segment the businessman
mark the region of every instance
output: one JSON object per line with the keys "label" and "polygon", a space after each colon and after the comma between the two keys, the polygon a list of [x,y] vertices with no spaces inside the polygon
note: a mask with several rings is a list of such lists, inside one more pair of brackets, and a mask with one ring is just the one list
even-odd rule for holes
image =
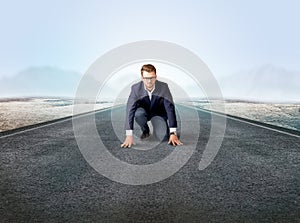
{"label": "businessman", "polygon": [[177,135],[177,123],[173,99],[167,84],[157,80],[156,69],[152,64],[144,64],[141,69],[141,75],[142,81],[139,82],[131,86],[131,91],[127,103],[125,129],[126,127],[126,137],[124,143],[120,145],[123,148],[131,147],[134,143],[133,137],[134,119],[139,126],[141,127],[142,133],[140,137],[142,140],[148,138],[150,135],[150,130],[147,122],[151,120],[153,126],[153,130],[156,134],[156,136],[164,134],[164,139],[168,140],[168,144],[175,146],[182,144]]}

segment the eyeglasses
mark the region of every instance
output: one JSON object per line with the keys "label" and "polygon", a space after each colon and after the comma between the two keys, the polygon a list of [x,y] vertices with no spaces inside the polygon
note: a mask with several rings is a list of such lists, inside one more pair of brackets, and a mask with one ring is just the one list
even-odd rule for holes
{"label": "eyeglasses", "polygon": [[157,77],[155,76],[151,77],[144,77],[142,78],[146,81],[152,81]]}

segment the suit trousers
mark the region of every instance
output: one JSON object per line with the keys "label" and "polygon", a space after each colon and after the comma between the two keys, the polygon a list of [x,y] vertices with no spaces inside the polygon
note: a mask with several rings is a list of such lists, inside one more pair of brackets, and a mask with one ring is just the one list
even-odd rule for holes
{"label": "suit trousers", "polygon": [[169,134],[169,129],[167,120],[160,116],[155,116],[150,119],[145,109],[140,107],[140,108],[137,109],[135,113],[135,120],[139,126],[140,126],[142,131],[144,134],[149,133],[150,133],[150,130],[148,125],[148,121],[151,121],[151,123],[153,127],[153,133],[157,140],[162,141],[168,140]]}

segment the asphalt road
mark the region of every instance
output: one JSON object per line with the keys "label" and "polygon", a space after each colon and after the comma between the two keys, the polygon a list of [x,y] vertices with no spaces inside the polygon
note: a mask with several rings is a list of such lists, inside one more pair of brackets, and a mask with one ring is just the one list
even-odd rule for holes
{"label": "asphalt road", "polygon": [[[89,165],[78,147],[70,118],[54,122],[4,133],[0,137],[0,191],[1,195],[0,206],[0,222],[7,222],[300,222],[300,144],[299,133],[258,123],[248,123],[238,119],[228,119],[223,142],[213,162],[204,170],[197,169],[209,137],[218,137],[218,135],[210,136],[211,124],[211,113],[178,106],[182,114],[187,114],[193,110],[200,121],[181,116],[178,120],[188,122],[189,130],[181,133],[181,139],[185,145],[177,149],[191,149],[194,142],[196,146],[191,157],[179,171],[162,181],[145,185],[132,185],[120,183],[105,177]],[[84,121],[87,117],[95,115],[97,132],[108,151],[122,161],[136,165],[143,165],[158,162],[174,153],[174,148],[164,142],[159,143],[152,138],[142,142],[136,137],[136,146],[130,149],[121,149],[120,146],[123,135],[123,107],[78,117],[83,126],[88,124]],[[89,139],[91,132],[88,130],[79,137]],[[200,124],[200,134],[195,133]],[[140,132],[134,131],[137,136]]]}

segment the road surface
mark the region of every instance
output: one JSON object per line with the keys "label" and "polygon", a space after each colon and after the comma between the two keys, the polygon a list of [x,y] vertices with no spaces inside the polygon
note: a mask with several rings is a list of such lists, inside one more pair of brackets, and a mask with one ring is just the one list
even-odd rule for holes
{"label": "road surface", "polygon": [[[287,130],[258,123],[249,123],[244,120],[228,118],[223,142],[213,162],[205,170],[199,170],[199,163],[210,136],[211,122],[211,113],[199,110],[195,110],[200,122],[200,131],[199,138],[184,136],[180,139],[186,144],[180,149],[185,149],[193,140],[197,140],[195,152],[184,166],[172,176],[156,183],[144,185],[129,185],[113,181],[99,174],[84,158],[77,145],[74,134],[71,117],[58,121],[4,133],[0,137],[0,153],[1,157],[0,170],[0,190],[1,194],[0,209],[0,222],[300,222],[300,147],[299,132]],[[103,143],[114,156],[126,162],[139,165],[153,163],[171,154],[174,148],[165,143],[155,144],[153,139],[143,142],[136,139],[135,149],[120,149],[124,122],[112,118],[125,113],[124,106],[78,117],[76,119],[84,119],[90,115],[95,116],[97,129]],[[191,108],[177,106],[185,113],[191,112]],[[198,120],[188,120],[192,126],[199,125]],[[156,147],[147,151],[147,146]]]}

